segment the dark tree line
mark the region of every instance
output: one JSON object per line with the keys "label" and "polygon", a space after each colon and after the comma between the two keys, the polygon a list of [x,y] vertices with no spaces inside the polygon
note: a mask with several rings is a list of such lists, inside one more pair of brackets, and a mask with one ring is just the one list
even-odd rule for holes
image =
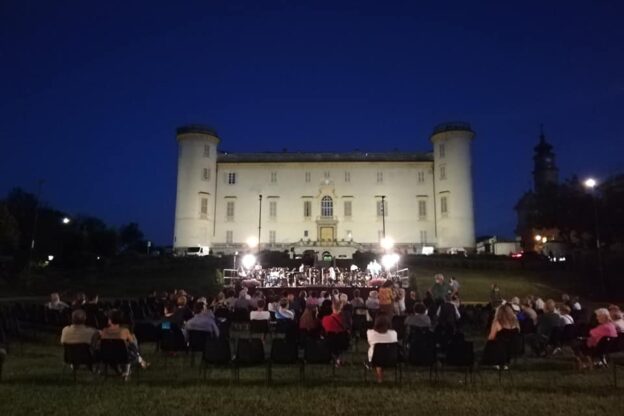
{"label": "dark tree line", "polygon": [[[137,223],[130,223],[118,228],[110,226],[100,219],[92,216],[69,216],[63,212],[39,202],[36,196],[15,187],[4,199],[0,200],[0,257],[4,278],[17,276],[27,265],[30,256],[32,266],[43,265],[53,255],[53,265],[65,268],[74,268],[87,266],[122,253],[145,252],[146,243],[144,236]],[[35,243],[31,253],[31,246],[34,232]],[[65,223],[63,218],[69,218],[69,222]]]}

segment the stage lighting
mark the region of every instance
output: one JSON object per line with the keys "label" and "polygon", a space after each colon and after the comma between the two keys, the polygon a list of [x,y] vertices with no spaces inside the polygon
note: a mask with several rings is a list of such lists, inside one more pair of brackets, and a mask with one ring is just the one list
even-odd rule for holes
{"label": "stage lighting", "polygon": [[249,248],[254,248],[258,246],[258,240],[257,238],[252,236],[247,239],[246,242]]}
{"label": "stage lighting", "polygon": [[244,268],[248,270],[249,270],[254,266],[256,262],[256,258],[254,255],[250,254],[245,254],[247,255],[243,256],[241,261]]}
{"label": "stage lighting", "polygon": [[389,270],[394,267],[398,263],[399,259],[399,255],[395,253],[391,254],[387,254],[382,257],[381,262],[383,266],[386,270]]}
{"label": "stage lighting", "polygon": [[388,237],[384,237],[381,241],[381,247],[387,250],[391,249],[394,245],[394,242],[392,238]]}

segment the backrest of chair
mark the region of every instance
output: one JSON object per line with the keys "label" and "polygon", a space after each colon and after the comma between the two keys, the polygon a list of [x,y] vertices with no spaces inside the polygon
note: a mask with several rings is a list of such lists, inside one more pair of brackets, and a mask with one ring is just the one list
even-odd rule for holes
{"label": "backrest of chair", "polygon": [[206,340],[205,347],[203,355],[203,359],[206,363],[222,365],[230,362],[232,358],[231,353],[230,344],[228,340],[222,339],[218,339],[208,338]]}
{"label": "backrest of chair", "polygon": [[298,348],[296,342],[284,339],[277,338],[273,340],[271,348],[271,360],[273,363],[284,364],[295,364],[298,360]]}
{"label": "backrest of chair", "polygon": [[372,358],[371,363],[374,367],[392,367],[397,365],[399,360],[399,344],[395,342],[393,343],[379,343],[374,345],[373,350],[373,354]]}
{"label": "backrest of chair", "polygon": [[100,341],[100,356],[103,363],[108,364],[114,365],[123,364],[128,364],[130,361],[130,357],[128,349],[125,341],[120,339],[104,339]]}
{"label": "backrest of chair", "polygon": [[304,345],[304,358],[305,362],[312,364],[327,364],[331,362],[332,358],[330,351],[325,340],[318,339],[306,338]]}
{"label": "backrest of chair", "polygon": [[86,365],[90,365],[94,362],[90,344],[85,343],[75,343],[71,344],[63,344],[64,350],[64,362],[67,364],[71,364],[75,366],[78,366],[82,364]]}
{"label": "backrest of chair", "polygon": [[261,340],[256,338],[250,339],[239,339],[238,342],[236,357],[238,363],[244,365],[249,365],[260,364],[265,361],[265,357],[263,344]]}
{"label": "backrest of chair", "polygon": [[182,331],[177,325],[171,324],[170,329],[161,329],[160,342],[160,346],[161,350],[166,351],[181,351],[186,349],[186,340]]}
{"label": "backrest of chair", "polygon": [[147,342],[158,342],[160,339],[160,329],[151,323],[147,322],[135,324],[134,331],[136,337],[139,344]]}
{"label": "backrest of chair", "polygon": [[234,311],[231,318],[233,322],[237,322],[241,323],[250,321],[250,313],[248,309],[238,308],[234,310]]}
{"label": "backrest of chair", "polygon": [[392,318],[392,328],[397,332],[397,336],[399,340],[403,340],[405,333],[405,316],[403,315],[397,315]]}
{"label": "backrest of chair", "polygon": [[431,365],[435,363],[437,359],[436,354],[436,346],[434,334],[430,332],[423,332],[414,337],[414,334],[410,337],[408,353],[408,362],[412,365],[418,366],[421,365]]}
{"label": "backrest of chair", "polygon": [[453,340],[447,347],[446,359],[445,361],[447,365],[454,366],[472,366],[474,363],[474,343],[462,340]]}
{"label": "backrest of chair", "polygon": [[250,330],[252,333],[256,333],[265,334],[269,332],[269,320],[251,320],[250,323]]}
{"label": "backrest of chair", "polygon": [[614,348],[616,344],[615,340],[617,339],[615,338],[607,337],[605,336],[600,339],[597,344],[595,348],[595,353],[598,354],[607,354],[613,352],[614,352]]}
{"label": "backrest of chair", "polygon": [[205,350],[206,342],[208,338],[212,337],[212,332],[193,330],[187,330],[188,340],[188,346],[191,351],[196,352],[200,352]]}

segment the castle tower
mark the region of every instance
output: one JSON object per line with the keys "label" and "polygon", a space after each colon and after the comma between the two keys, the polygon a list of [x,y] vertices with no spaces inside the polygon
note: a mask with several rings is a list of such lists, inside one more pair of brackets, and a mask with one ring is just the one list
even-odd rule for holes
{"label": "castle tower", "polygon": [[178,158],[177,189],[173,247],[178,250],[188,247],[210,247],[214,230],[214,214],[216,190],[216,184],[217,148],[220,141],[215,131],[204,126],[190,125],[177,128]]}
{"label": "castle tower", "polygon": [[434,195],[437,245],[439,249],[444,250],[450,248],[462,248],[473,249],[475,245],[475,237],[471,161],[471,143],[474,133],[468,123],[444,123],[435,127],[430,139],[434,149]]}
{"label": "castle tower", "polygon": [[558,182],[558,169],[555,163],[555,156],[552,145],[549,144],[546,140],[542,129],[540,136],[540,140],[538,144],[534,149],[534,157],[533,155],[534,165],[533,175],[534,181],[534,189],[536,193],[540,194],[548,190],[552,185],[556,185]]}

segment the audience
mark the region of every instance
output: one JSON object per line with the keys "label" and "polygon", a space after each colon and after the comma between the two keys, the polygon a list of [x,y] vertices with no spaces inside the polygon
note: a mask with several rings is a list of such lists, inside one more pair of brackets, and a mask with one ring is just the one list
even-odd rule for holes
{"label": "audience", "polygon": [[290,320],[294,320],[295,316],[294,312],[293,311],[289,309],[289,303],[287,297],[282,297],[279,302],[279,306],[276,312],[275,313],[275,318],[278,320],[286,319]]}
{"label": "audience", "polygon": [[270,320],[270,314],[269,312],[265,310],[265,300],[263,299],[258,299],[257,303],[256,310],[250,312],[250,320]]}
{"label": "audience", "polygon": [[487,339],[489,341],[495,341],[500,332],[519,332],[519,323],[514,310],[510,304],[506,304],[501,306],[497,309],[493,320],[490,329]]}
{"label": "audience", "polygon": [[341,354],[348,349],[349,343],[349,339],[346,326],[343,319],[342,308],[342,304],[339,300],[332,303],[332,314],[322,317],[321,324],[328,341],[330,351],[334,359],[336,366],[341,366]]}
{"label": "audience", "polygon": [[69,305],[64,302],[61,301],[58,293],[56,292],[55,292],[50,294],[50,300],[49,302],[45,304],[45,307],[50,310],[61,311],[67,308],[69,308]]}
{"label": "audience", "polygon": [[615,326],[618,334],[624,334],[624,315],[621,310],[619,306],[615,305],[610,305],[608,309],[613,323]]}
{"label": "audience", "polygon": [[[368,360],[369,364],[373,360],[374,347],[376,344],[387,343],[394,343],[398,342],[397,332],[390,327],[392,327],[391,318],[386,314],[380,313],[376,316],[373,328],[367,331],[367,338],[369,346],[368,353]],[[381,383],[383,380],[383,367],[375,367],[376,382]]]}
{"label": "audience", "polygon": [[407,310],[408,314],[404,322],[407,332],[408,336],[416,328],[420,330],[424,329],[428,330],[431,329],[431,319],[427,314],[427,310],[424,304],[420,303],[416,303],[415,305]]}
{"label": "audience", "polygon": [[527,341],[536,356],[542,356],[547,354],[547,348],[553,332],[554,330],[563,326],[564,322],[559,314],[555,310],[555,304],[554,300],[550,299],[544,303],[544,311],[538,318],[535,334],[529,334],[527,337]]}

